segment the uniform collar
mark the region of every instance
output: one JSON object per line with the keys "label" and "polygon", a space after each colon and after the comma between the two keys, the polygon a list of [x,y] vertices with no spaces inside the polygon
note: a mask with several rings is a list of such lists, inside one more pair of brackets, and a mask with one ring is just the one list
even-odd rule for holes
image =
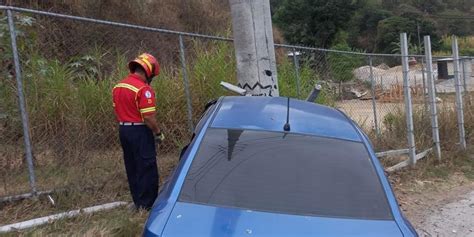
{"label": "uniform collar", "polygon": [[132,78],[139,81],[140,82],[147,84],[139,77],[140,76],[130,73],[128,77],[131,78]]}

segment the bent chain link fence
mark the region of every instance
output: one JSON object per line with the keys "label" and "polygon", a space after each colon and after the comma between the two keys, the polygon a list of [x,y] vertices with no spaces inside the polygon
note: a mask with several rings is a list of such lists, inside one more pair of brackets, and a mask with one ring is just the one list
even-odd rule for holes
{"label": "bent chain link fence", "polygon": [[[177,162],[177,155],[182,147],[189,141],[193,125],[197,123],[206,103],[228,93],[218,86],[221,79],[236,84],[233,48],[226,38],[209,36],[198,38],[193,34],[84,19],[29,10],[13,9],[13,13],[17,36],[19,55],[27,109],[37,183],[36,190],[46,190],[57,189],[88,193],[88,195],[73,195],[78,206],[116,200],[121,197],[128,199],[128,191],[118,134],[118,128],[113,112],[111,93],[113,86],[128,74],[127,62],[146,50],[156,55],[162,66],[160,75],[152,84],[157,94],[158,119],[166,136],[166,141],[158,146],[160,177],[167,176]],[[22,127],[18,104],[17,86],[14,79],[13,60],[6,15],[5,11],[0,11],[1,54],[0,107],[0,127],[2,135],[0,139],[1,182],[0,197],[4,197],[31,192],[26,166]],[[80,207],[72,205],[61,207],[67,209]]]}
{"label": "bent chain link fence", "polygon": [[[188,143],[193,127],[198,121],[206,103],[221,96],[230,94],[219,86],[220,80],[236,84],[236,71],[234,49],[230,39],[156,29],[47,13],[15,8],[14,13],[15,25],[18,31],[18,50],[20,55],[27,109],[30,119],[30,128],[38,190],[62,188],[89,190],[90,194],[80,198],[95,202],[110,201],[128,195],[127,185],[111,98],[111,91],[115,83],[127,75],[126,62],[145,50],[157,55],[162,67],[160,76],[152,82],[157,96],[158,118],[166,135],[166,140],[159,148],[158,157],[161,177],[167,175],[177,162],[177,155],[182,147]],[[286,45],[276,45],[280,95],[304,99],[316,84],[322,84],[323,90],[317,102],[338,108],[344,112],[366,131],[378,151],[406,148],[406,130],[406,120],[396,120],[396,115],[404,113],[403,78],[400,55],[381,55],[335,51]],[[4,11],[0,11],[0,43],[1,59],[0,102],[0,152],[1,176],[0,197],[29,192],[22,128],[16,90],[8,29]],[[414,57],[409,78],[415,114],[427,124],[427,130],[417,130],[417,141],[429,141],[418,136],[430,136],[430,125],[426,110],[425,83],[421,58]],[[430,146],[429,142],[419,142],[418,146],[423,149]]]}
{"label": "bent chain link fence", "polygon": [[[8,26],[7,16],[6,12],[0,11],[0,60],[1,64],[0,73],[0,154],[0,167],[2,179],[0,190],[0,195],[2,196],[18,192],[20,193],[29,192],[30,188],[28,185],[28,171],[25,160],[25,150],[23,136],[22,123],[19,105],[12,52],[11,45],[10,32]],[[22,27],[20,24],[16,33],[20,33]]]}

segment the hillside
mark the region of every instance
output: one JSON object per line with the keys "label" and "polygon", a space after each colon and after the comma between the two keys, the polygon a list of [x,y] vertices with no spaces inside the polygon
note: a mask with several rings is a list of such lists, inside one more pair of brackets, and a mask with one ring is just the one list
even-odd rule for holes
{"label": "hillside", "polygon": [[230,24],[230,13],[227,0],[201,0],[197,1],[175,0],[140,0],[132,1],[110,0],[95,0],[93,1],[85,0],[5,0],[8,5],[38,9],[67,14],[70,14],[100,19],[123,22],[168,29],[204,33],[209,34],[219,32],[223,32],[229,28]]}
{"label": "hillside", "polygon": [[281,0],[272,0],[274,23],[282,29],[285,37],[290,43],[310,45],[322,47],[333,47],[339,44],[346,44],[351,48],[358,48],[365,51],[372,52],[393,53],[396,47],[393,43],[398,41],[399,33],[406,32],[410,35],[410,43],[414,46],[418,46],[418,35],[432,35],[433,49],[438,50],[441,46],[440,40],[442,36],[453,35],[464,37],[474,35],[474,1],[470,0],[337,0],[330,1],[320,0],[303,0],[299,1]]}
{"label": "hillside", "polygon": [[[394,42],[398,41],[398,33],[408,31],[413,49],[418,51],[418,32],[421,36],[428,34],[432,36],[434,50],[445,50],[441,41],[443,36],[455,34],[462,37],[474,35],[474,1],[470,0],[337,0],[330,1],[320,0],[304,0],[300,1],[278,0],[270,0],[271,4],[274,24],[278,28],[275,32],[277,41],[281,41],[280,30],[287,43],[328,48],[347,43],[348,49],[355,48],[369,52],[394,53]],[[88,17],[136,24],[174,30],[216,35],[229,35],[231,27],[230,7],[227,0],[202,0],[198,1],[176,0],[138,0],[134,1],[104,0],[91,1],[81,0],[61,0],[57,1],[43,0],[4,0],[6,4]],[[176,50],[176,44],[158,35],[161,52],[165,50],[164,55],[172,55],[170,51]],[[70,22],[56,22],[55,27],[71,27]],[[112,32],[115,40],[120,39],[120,32]],[[48,38],[51,47],[56,47],[52,39]],[[60,38],[68,46],[68,39]],[[89,34],[86,28],[82,35]]]}

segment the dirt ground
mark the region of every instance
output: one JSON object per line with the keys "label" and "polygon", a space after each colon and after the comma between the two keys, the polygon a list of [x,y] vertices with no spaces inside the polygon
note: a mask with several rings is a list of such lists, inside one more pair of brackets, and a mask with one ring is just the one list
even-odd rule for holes
{"label": "dirt ground", "polygon": [[413,184],[409,185],[399,185],[394,187],[401,208],[407,217],[414,226],[420,236],[463,236],[474,237],[474,181],[467,179],[461,174],[455,174],[447,180],[443,179],[437,179],[426,181],[414,180]]}
{"label": "dirt ground", "polygon": [[[433,208],[430,210],[430,214],[418,227],[420,234],[426,236],[461,236],[474,237],[474,192],[474,188],[464,189],[466,188],[461,188],[460,195],[456,197],[454,201],[440,207]],[[471,191],[470,193],[464,194],[465,191]]]}

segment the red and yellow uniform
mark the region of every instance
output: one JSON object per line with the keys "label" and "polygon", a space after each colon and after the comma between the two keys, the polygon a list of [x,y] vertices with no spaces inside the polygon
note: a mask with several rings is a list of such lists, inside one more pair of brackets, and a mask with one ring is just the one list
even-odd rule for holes
{"label": "red and yellow uniform", "polygon": [[113,96],[114,110],[118,121],[121,122],[135,122],[133,123],[143,122],[143,117],[149,115],[156,113],[156,101],[155,94],[152,88],[137,76],[133,74],[131,74],[124,79],[113,88]]}
{"label": "red and yellow uniform", "polygon": [[149,85],[152,81],[153,77],[158,76],[160,67],[156,58],[149,54],[145,53],[140,55],[135,59],[129,62],[128,66],[130,71],[129,75],[115,86],[112,91],[114,111],[119,124],[119,137],[123,152],[124,163],[130,190],[133,201],[136,208],[150,209],[156,199],[158,192],[159,177],[156,160],[156,154],[155,137],[154,133],[158,133],[158,127],[155,117],[156,107],[155,94],[153,90]]}

